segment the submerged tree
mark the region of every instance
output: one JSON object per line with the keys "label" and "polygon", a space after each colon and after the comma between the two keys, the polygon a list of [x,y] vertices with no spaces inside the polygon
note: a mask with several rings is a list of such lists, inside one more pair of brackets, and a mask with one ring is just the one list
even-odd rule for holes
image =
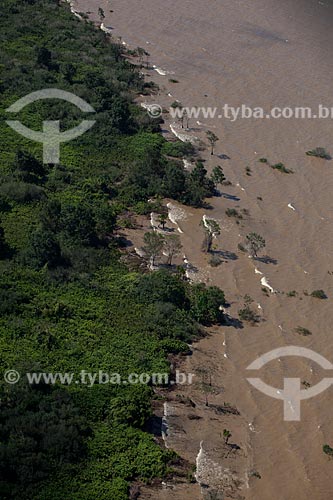
{"label": "submerged tree", "polygon": [[226,179],[222,168],[221,166],[217,166],[213,168],[211,176],[211,179],[214,183],[216,189],[218,184],[222,184]]}
{"label": "submerged tree", "polygon": [[206,217],[204,221],[203,219],[200,225],[204,228],[205,235],[203,244],[203,248],[206,253],[212,252],[211,251],[213,240],[213,238],[219,235],[221,231],[218,222],[213,219],[208,219]]}
{"label": "submerged tree", "polygon": [[215,154],[214,153],[214,150],[216,143],[219,139],[213,132],[209,130],[209,131],[206,132],[207,138],[211,146],[211,155]]}
{"label": "submerged tree", "polygon": [[164,230],[166,222],[167,222],[168,218],[168,214],[165,212],[164,212],[159,215],[157,221],[158,219],[159,224],[162,226],[163,230]]}
{"label": "submerged tree", "polygon": [[257,233],[253,232],[252,232],[247,235],[246,236],[246,247],[252,257],[257,257],[259,251],[266,247],[266,243],[263,237]]}
{"label": "submerged tree", "polygon": [[230,439],[232,434],[231,433],[228,429],[224,429],[223,431],[223,435],[224,439],[226,445],[228,445],[229,439]]}
{"label": "submerged tree", "polygon": [[177,256],[180,252],[182,248],[182,246],[179,235],[173,235],[166,237],[164,240],[164,245],[163,249],[165,254],[166,254],[167,260],[167,264],[171,266],[172,264],[172,259]]}
{"label": "submerged tree", "polygon": [[98,13],[101,21],[103,21],[105,19],[105,15],[104,11],[100,6],[98,9]]}
{"label": "submerged tree", "polygon": [[161,255],[164,244],[164,240],[163,236],[156,232],[148,232],[144,234],[144,245],[143,249],[145,253],[149,259],[151,268],[155,265],[156,258]]}

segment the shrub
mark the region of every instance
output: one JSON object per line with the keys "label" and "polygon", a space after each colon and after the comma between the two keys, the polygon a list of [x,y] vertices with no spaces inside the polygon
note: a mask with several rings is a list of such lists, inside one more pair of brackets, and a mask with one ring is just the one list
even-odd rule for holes
{"label": "shrub", "polygon": [[178,307],[183,308],[187,302],[185,290],[185,284],[179,281],[177,278],[166,271],[162,270],[139,277],[135,284],[134,292],[138,300],[144,303],[167,302],[175,305]]}
{"label": "shrub", "polygon": [[308,336],[312,335],[312,332],[309,330],[303,327],[299,326],[294,330],[297,332],[297,333],[303,336]]}
{"label": "shrub", "polygon": [[213,254],[209,260],[209,265],[212,267],[217,267],[222,264],[223,261],[222,260],[219,256]]}
{"label": "shrub", "polygon": [[12,181],[3,183],[0,188],[0,195],[10,200],[14,201],[18,203],[24,203],[39,200],[46,197],[44,190],[40,187],[33,184],[22,182],[18,182]]}
{"label": "shrub", "polygon": [[242,321],[248,322],[253,324],[259,322],[259,318],[257,314],[248,306],[250,305],[245,305],[244,308],[243,308],[238,311],[239,319]]}
{"label": "shrub", "polygon": [[271,168],[287,174],[292,173],[292,171],[291,169],[287,169],[283,163],[279,163],[271,165]]}
{"label": "shrub", "polygon": [[325,292],[321,289],[317,290],[315,290],[311,293],[311,297],[317,298],[320,299],[327,299],[327,296]]}
{"label": "shrub", "polygon": [[204,325],[217,324],[221,323],[224,319],[224,315],[221,307],[225,305],[225,297],[224,292],[215,286],[209,287],[203,284],[195,284],[190,289],[190,294],[191,312],[195,320]]}
{"label": "shrub", "polygon": [[331,155],[322,147],[317,147],[314,149],[306,152],[307,157],[308,156],[311,156],[328,160],[331,160]]}
{"label": "shrub", "polygon": [[35,269],[41,269],[45,265],[51,268],[57,266],[61,261],[61,250],[59,244],[50,230],[38,229],[32,234],[29,246],[23,253],[23,259],[27,265],[32,267]]}
{"label": "shrub", "polygon": [[163,144],[163,146],[161,152],[166,155],[178,158],[180,158],[193,155],[195,152],[193,145],[189,142],[176,141],[170,142],[172,141],[168,141]]}
{"label": "shrub", "polygon": [[234,217],[238,219],[242,219],[243,217],[236,209],[228,208],[225,212],[228,217]]}
{"label": "shrub", "polygon": [[323,447],[323,452],[330,457],[333,457],[333,448],[332,448],[327,444],[326,443]]}

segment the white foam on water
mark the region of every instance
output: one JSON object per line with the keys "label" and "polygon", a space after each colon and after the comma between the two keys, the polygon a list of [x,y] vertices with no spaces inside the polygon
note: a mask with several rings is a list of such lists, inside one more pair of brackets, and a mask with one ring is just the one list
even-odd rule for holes
{"label": "white foam on water", "polygon": [[138,256],[143,257],[145,256],[145,252],[142,250],[136,247],[135,246],[134,250]]}
{"label": "white foam on water", "polygon": [[168,75],[169,74],[174,74],[174,72],[168,71],[158,67],[159,66],[153,65],[153,68],[159,75],[164,76]]}
{"label": "white foam on water", "polygon": [[76,17],[82,21],[83,19],[83,18],[75,8],[74,6],[74,2],[71,0],[67,0],[67,2],[70,6],[71,13],[75,15]]}
{"label": "white foam on water", "polygon": [[170,202],[167,204],[168,212],[168,217],[171,222],[177,226],[177,230],[182,234],[183,232],[179,226],[178,221],[179,220],[186,220],[187,217],[185,212],[181,209],[177,207]]}
{"label": "white foam on water", "polygon": [[166,448],[168,448],[167,438],[168,436],[168,421],[167,423],[168,409],[167,402],[164,402],[163,409],[163,413],[161,427],[161,432],[162,438],[164,442]]}
{"label": "white foam on water", "polygon": [[[219,222],[215,219],[211,218],[208,217],[204,214],[202,218],[203,223],[205,228],[210,232],[211,232],[211,228],[207,221],[211,220],[212,221]],[[213,232],[212,234],[214,238],[216,238],[216,234]]]}
{"label": "white foam on water", "polygon": [[276,292],[273,288],[268,282],[266,278],[267,277],[263,277],[261,280],[261,282],[262,286],[267,288],[269,289],[271,293],[276,293]]}
{"label": "white foam on water", "polygon": [[103,22],[102,22],[100,26],[100,29],[104,32],[108,34],[111,34],[112,33],[112,29],[105,26]]}
{"label": "white foam on water", "polygon": [[172,132],[177,138],[183,142],[189,142],[193,144],[197,142],[198,140],[198,138],[197,137],[182,133],[180,130],[184,130],[178,127],[177,124],[173,123],[174,124],[170,124],[170,128]]}

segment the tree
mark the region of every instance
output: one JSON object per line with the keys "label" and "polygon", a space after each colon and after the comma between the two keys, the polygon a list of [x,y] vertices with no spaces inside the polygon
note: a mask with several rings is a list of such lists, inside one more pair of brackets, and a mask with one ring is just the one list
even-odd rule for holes
{"label": "tree", "polygon": [[138,47],[136,51],[139,58],[139,62],[142,63],[143,63],[144,57],[146,53],[146,52],[142,47]]}
{"label": "tree", "polygon": [[213,392],[211,377],[211,372],[209,368],[205,367],[199,367],[197,370],[198,374],[201,375],[201,382],[200,384],[201,388],[204,393],[205,397],[205,406],[209,407],[209,394],[212,394]]}
{"label": "tree", "polygon": [[142,428],[147,420],[152,415],[151,403],[150,399],[152,394],[152,389],[144,384],[130,386],[124,394],[113,398],[110,405],[110,416],[112,424],[127,424],[136,427]]}
{"label": "tree", "polygon": [[221,324],[224,319],[223,307],[225,304],[225,296],[222,290],[215,286],[207,287],[204,283],[192,284],[190,291],[190,310],[193,317],[196,321],[204,325]]}
{"label": "tree", "polygon": [[244,307],[238,311],[239,317],[241,321],[245,321],[253,324],[257,323],[260,319],[260,317],[251,309],[251,305],[254,301],[247,293],[244,297]]}
{"label": "tree", "polygon": [[81,245],[91,245],[95,239],[95,231],[96,225],[93,212],[89,205],[82,204],[76,204],[69,204],[62,207],[61,216],[61,228],[65,233],[67,238],[72,241]]}
{"label": "tree", "polygon": [[98,9],[98,13],[101,21],[103,21],[105,19],[105,15],[104,11],[100,6]]}
{"label": "tree", "polygon": [[167,257],[167,264],[171,266],[172,262],[172,259],[179,254],[182,248],[182,246],[179,235],[173,235],[166,237],[164,240],[164,245],[163,250]]}
{"label": "tree", "polygon": [[214,183],[214,184],[216,188],[218,184],[222,184],[226,179],[221,166],[217,166],[215,167],[214,167],[212,172],[211,179]]}
{"label": "tree", "polygon": [[147,70],[149,67],[149,60],[150,54],[144,49],[140,47],[138,47],[136,51],[139,58],[139,61],[142,65],[144,61],[144,57],[146,57],[146,62]]}
{"label": "tree", "polygon": [[58,200],[48,200],[43,206],[42,204],[41,210],[39,216],[42,226],[44,230],[53,232],[54,233],[58,232],[60,228],[61,204]]}
{"label": "tree", "polygon": [[264,248],[265,248],[266,244],[266,243],[263,237],[257,233],[253,232],[252,232],[247,235],[246,236],[246,243],[245,245],[247,249],[252,257],[257,257],[258,252]]}
{"label": "tree", "polygon": [[146,50],[145,52],[146,60],[146,68],[149,69],[149,62],[150,52],[149,54]]}
{"label": "tree", "polygon": [[190,118],[186,109],[184,109],[183,116],[183,120],[187,121],[186,122],[186,129],[189,129],[189,122]]}
{"label": "tree", "polygon": [[149,259],[151,268],[155,265],[156,258],[161,255],[164,243],[164,239],[163,236],[156,232],[148,232],[144,234],[144,245],[143,249],[145,253]]}
{"label": "tree", "polygon": [[30,243],[24,254],[24,259],[27,263],[27,264],[36,269],[40,269],[46,265],[51,268],[56,266],[61,260],[61,250],[59,244],[51,231],[38,228],[32,235]]}
{"label": "tree", "polygon": [[229,439],[230,439],[232,435],[230,431],[226,429],[223,430],[223,434],[224,440],[226,445],[228,445]]}
{"label": "tree", "polygon": [[162,225],[163,230],[164,230],[166,222],[167,222],[168,218],[168,214],[164,212],[162,213],[158,216],[158,221],[160,225]]}
{"label": "tree", "polygon": [[94,217],[96,225],[96,233],[102,241],[109,238],[115,228],[116,224],[116,216],[113,208],[109,204],[105,203],[99,203],[94,211]]}
{"label": "tree", "polygon": [[147,305],[158,303],[170,303],[181,309],[188,309],[188,300],[186,296],[186,285],[174,275],[164,269],[165,270],[159,270],[155,272],[142,275],[137,279],[135,290],[136,296],[140,303],[143,303]]}
{"label": "tree", "polygon": [[73,79],[76,74],[76,69],[74,65],[70,63],[66,63],[62,68],[62,72],[66,81],[71,84],[73,83]]}
{"label": "tree", "polygon": [[187,179],[186,188],[185,202],[193,206],[198,207],[202,206],[203,199],[213,195],[215,189],[213,181],[207,177],[207,171],[201,161],[197,161],[194,168],[190,174]]}
{"label": "tree", "polygon": [[208,131],[206,132],[207,138],[211,146],[211,155],[215,154],[214,153],[214,150],[216,143],[219,139],[212,131]]}
{"label": "tree", "polygon": [[37,49],[37,64],[40,66],[44,66],[50,69],[52,65],[52,55],[50,51],[45,47],[41,47]]}
{"label": "tree", "polygon": [[213,238],[219,235],[221,231],[218,222],[213,219],[209,219],[205,218],[205,220],[202,220],[201,224],[204,229],[205,235],[205,236],[203,244],[204,251],[207,253],[211,252]]}
{"label": "tree", "polygon": [[21,180],[25,182],[35,183],[40,181],[42,177],[46,174],[46,170],[42,163],[37,160],[31,153],[19,149],[16,154],[14,162],[15,170],[15,175]]}
{"label": "tree", "polygon": [[0,390],[1,398],[1,409],[0,432],[1,437],[0,452],[0,472],[1,496],[5,498],[33,498],[36,486],[46,479],[50,479],[65,464],[72,464],[77,463],[88,454],[85,439],[92,434],[86,419],[74,404],[74,400],[69,391],[56,386],[41,384],[29,386],[20,382],[9,390],[2,386]]}
{"label": "tree", "polygon": [[5,239],[5,235],[4,230],[0,225],[0,259],[3,259],[9,257],[11,254],[11,250],[8,245]]}

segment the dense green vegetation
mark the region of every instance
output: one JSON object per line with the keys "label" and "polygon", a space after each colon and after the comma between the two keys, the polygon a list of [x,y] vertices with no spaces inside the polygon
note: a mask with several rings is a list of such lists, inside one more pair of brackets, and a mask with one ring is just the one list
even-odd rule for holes
{"label": "dense green vegetation", "polygon": [[[214,183],[208,179],[203,164],[198,162],[192,173],[185,173],[177,157],[194,152],[189,145],[168,145],[159,133],[159,125],[133,103],[134,94],[148,91],[154,85],[145,83],[139,73],[124,57],[121,46],[109,43],[105,34],[71,16],[68,7],[55,0],[2,0],[0,26],[0,107],[1,119],[0,224],[0,348],[1,371],[14,368],[22,373],[36,371],[78,373],[82,370],[120,374],[170,372],[168,355],[188,351],[187,342],[201,334],[199,323],[209,324],[223,320],[219,306],[224,303],[223,291],[201,285],[191,287],[182,277],[161,271],[144,275],[129,271],[119,260],[121,253],[115,235],[118,216],[126,210],[141,213],[150,212],[149,197],[168,196],[199,207],[205,198],[213,193]],[[153,436],[146,431],[154,389],[149,385],[77,384],[52,386],[44,383],[28,385],[23,376],[16,386],[0,382],[0,497],[4,499],[37,500],[123,500],[128,498],[129,485],[132,480],[148,481],[169,471],[175,456],[157,445]],[[61,146],[61,165],[43,165],[41,145],[22,138],[3,123],[8,117],[5,109],[20,97],[43,88],[58,88],[77,94],[95,108],[96,125],[82,137]],[[82,113],[71,104],[48,100],[28,106],[15,117],[37,131],[44,119],[60,119],[63,129],[71,128],[82,120]]]}

